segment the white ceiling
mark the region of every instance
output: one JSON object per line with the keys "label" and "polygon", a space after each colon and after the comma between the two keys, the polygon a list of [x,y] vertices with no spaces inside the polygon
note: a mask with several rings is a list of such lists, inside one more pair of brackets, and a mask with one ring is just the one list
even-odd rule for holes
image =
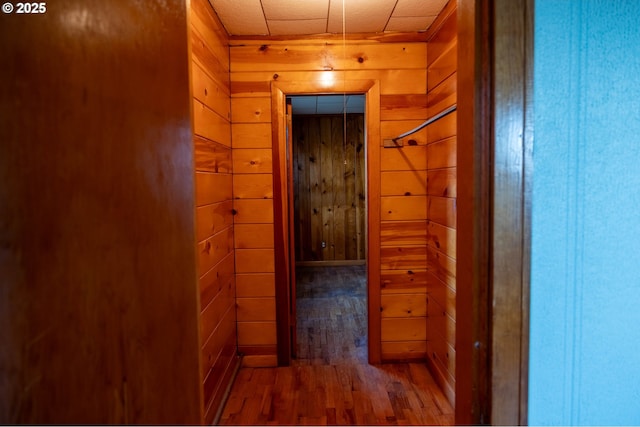
{"label": "white ceiling", "polygon": [[209,0],[229,34],[233,36],[277,36],[323,34],[330,33],[339,34],[346,33],[414,32],[427,30],[438,14],[446,4],[448,0]]}
{"label": "white ceiling", "polygon": [[292,112],[297,115],[316,114],[344,114],[346,105],[346,113],[364,113],[365,99],[365,95],[324,95],[320,96],[291,96],[292,104]]}

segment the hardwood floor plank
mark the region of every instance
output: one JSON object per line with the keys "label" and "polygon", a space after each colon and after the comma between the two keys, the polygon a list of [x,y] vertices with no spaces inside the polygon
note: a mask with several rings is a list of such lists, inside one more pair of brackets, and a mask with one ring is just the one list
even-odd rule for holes
{"label": "hardwood floor plank", "polygon": [[298,357],[289,367],[265,368],[242,368],[234,384],[220,420],[221,425],[453,425],[454,411],[430,374],[425,363],[404,363],[373,365],[367,363],[366,271],[364,266],[341,266],[337,267],[301,267],[297,269]]}

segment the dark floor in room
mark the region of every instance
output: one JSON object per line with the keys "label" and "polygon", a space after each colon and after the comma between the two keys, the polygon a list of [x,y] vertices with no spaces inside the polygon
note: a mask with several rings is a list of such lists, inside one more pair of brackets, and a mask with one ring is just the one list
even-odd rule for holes
{"label": "dark floor in room", "polygon": [[289,367],[267,368],[241,368],[220,420],[220,424],[229,425],[450,425],[454,422],[453,409],[430,375],[424,363],[400,363],[373,365],[367,364],[366,266],[341,266],[337,267],[298,267],[297,272],[297,357]]}

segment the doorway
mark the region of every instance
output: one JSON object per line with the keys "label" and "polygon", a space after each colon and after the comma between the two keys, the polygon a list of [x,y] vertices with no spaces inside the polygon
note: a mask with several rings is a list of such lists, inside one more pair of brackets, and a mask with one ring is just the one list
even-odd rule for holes
{"label": "doorway", "polygon": [[365,137],[364,131],[365,99],[364,94],[341,94],[337,95],[299,95],[287,97],[287,128],[289,191],[290,235],[293,239],[290,252],[292,321],[294,325],[291,329],[292,356],[300,363],[333,363],[352,360],[367,363],[366,257],[366,216]]}
{"label": "doorway", "polygon": [[[363,127],[366,140],[378,140],[380,132],[379,127],[379,82],[371,80],[359,80],[355,81],[336,81],[334,87],[342,89],[332,92],[323,87],[323,82],[272,82],[272,113],[274,120],[273,132],[274,142],[274,197],[276,288],[277,311],[278,365],[289,365],[295,346],[295,290],[293,286],[295,274],[295,265],[290,254],[296,249],[291,228],[294,218],[293,208],[289,202],[292,177],[287,174],[290,158],[287,154],[287,149],[286,97],[295,95],[364,94],[365,114]],[[367,268],[367,321],[367,358],[370,363],[380,362],[380,313],[372,309],[372,304],[379,300],[379,278],[369,272],[379,270],[380,260],[375,251],[368,250],[373,245],[377,245],[379,241],[379,230],[369,225],[378,221],[379,208],[372,209],[373,200],[366,198],[367,223],[365,256]],[[370,180],[372,171],[379,171],[379,147],[375,144],[371,144],[366,155],[365,178],[367,195],[371,193],[373,185],[379,185],[379,180]]]}

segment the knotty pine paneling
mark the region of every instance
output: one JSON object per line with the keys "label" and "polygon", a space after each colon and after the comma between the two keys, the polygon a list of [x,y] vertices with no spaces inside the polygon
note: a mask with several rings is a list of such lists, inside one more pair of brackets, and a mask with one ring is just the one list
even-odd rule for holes
{"label": "knotty pine paneling", "polygon": [[385,221],[380,225],[381,246],[405,246],[426,245],[428,236],[424,221]]}
{"label": "knotty pine paneling", "polygon": [[[423,120],[396,120],[392,121],[385,121],[381,122],[381,139],[380,144],[383,144],[384,139],[392,139],[409,130],[417,127],[423,123]],[[420,145],[427,145],[427,134],[426,129],[423,129],[402,140],[405,145],[411,146]]]}
{"label": "knotty pine paneling", "polygon": [[275,273],[246,273],[244,274],[237,274],[236,279],[236,294],[238,298],[245,297],[275,297]]}
{"label": "knotty pine paneling", "polygon": [[434,222],[454,229],[456,225],[456,198],[445,197],[427,196],[428,204],[428,209],[427,213],[429,222]]}
{"label": "knotty pine paneling", "polygon": [[235,276],[235,262],[234,253],[230,253],[211,269],[202,275],[199,280],[201,310],[204,310],[210,302],[214,299],[227,283],[233,281]]}
{"label": "knotty pine paneling", "polygon": [[238,274],[245,273],[256,273],[267,272],[269,273],[274,272],[274,249],[255,249],[236,249],[236,271]]}
{"label": "knotty pine paneling", "polygon": [[381,196],[396,196],[400,195],[409,196],[426,195],[427,185],[427,171],[405,171],[401,172],[381,172]]}
{"label": "knotty pine paneling", "polygon": [[416,269],[398,270],[381,270],[381,293],[421,293],[425,294],[428,274],[426,268],[421,270]]}
{"label": "knotty pine paneling", "polygon": [[382,150],[381,157],[381,171],[419,171],[427,169],[427,158],[428,160],[427,150],[428,146],[410,146],[406,145],[401,148],[386,149]]}
{"label": "knotty pine paneling", "polygon": [[215,143],[207,139],[197,135],[194,136],[195,152],[195,165],[196,171],[219,173],[231,173],[232,169],[231,151],[228,147],[221,144]]}
{"label": "knotty pine paneling", "polygon": [[[440,112],[456,103],[457,89],[457,82],[456,73],[453,73],[429,91],[427,98],[427,112],[430,117]],[[452,114],[452,117],[440,119],[435,125],[442,124],[443,128],[452,123],[455,127],[455,118]]]}
{"label": "knotty pine paneling", "polygon": [[233,150],[233,168],[234,174],[251,173],[260,173],[271,174],[273,166],[272,159],[272,151],[269,147],[264,149],[254,148],[242,149],[238,148]]}
{"label": "knotty pine paneling", "polygon": [[383,221],[387,220],[391,221],[400,220],[426,220],[427,206],[427,196],[386,196],[381,198],[381,217]]}
{"label": "knotty pine paneling", "polygon": [[400,246],[398,247],[381,247],[381,268],[384,270],[410,270],[424,268],[427,262],[427,251],[425,246]]}
{"label": "knotty pine paneling", "polygon": [[232,175],[230,174],[199,172],[196,173],[196,205],[200,206],[227,201],[232,199],[232,181]]}
{"label": "knotty pine paneling", "polygon": [[457,159],[456,155],[457,147],[457,140],[455,136],[451,136],[451,137],[431,143],[426,148],[426,161],[428,165],[428,172],[440,168],[454,168],[451,170],[455,170]]}
{"label": "knotty pine paneling", "polygon": [[233,228],[231,226],[202,241],[197,244],[198,258],[198,265],[199,271],[207,272],[210,270],[228,254],[233,250]]}
{"label": "knotty pine paneling", "polygon": [[295,195],[294,208],[296,261],[365,260],[365,236],[366,222],[360,219],[360,214],[365,211],[365,191],[363,187],[365,170],[364,145],[364,116],[360,114],[349,114],[346,118],[346,136],[344,126],[345,117],[341,115],[311,116],[294,116],[292,127],[293,139],[293,162]]}
{"label": "knotty pine paneling", "polygon": [[255,346],[269,346],[276,341],[276,328],[275,321],[249,321],[245,322],[238,323],[238,340],[248,347]]}
{"label": "knotty pine paneling", "polygon": [[457,193],[457,176],[455,168],[451,168],[447,167],[442,169],[432,169],[427,172],[427,194],[433,196],[451,197],[456,199]]}
{"label": "knotty pine paneling", "polygon": [[194,132],[198,135],[203,137],[211,141],[230,147],[231,143],[230,124],[227,118],[222,117],[211,108],[194,98],[193,103],[193,114]]}
{"label": "knotty pine paneling", "polygon": [[428,245],[442,252],[455,260],[456,254],[456,229],[439,224],[433,221],[429,221],[427,225],[426,238]]}
{"label": "knotty pine paneling", "polygon": [[196,178],[196,230],[201,311],[200,318],[201,365],[202,369],[204,420],[207,424],[212,422],[237,361],[236,304],[236,293],[234,249],[233,200],[234,182],[231,143],[231,106],[230,99],[228,38],[207,0],[192,0],[190,7],[190,32],[192,61],[191,70]]}
{"label": "knotty pine paneling", "polygon": [[384,359],[388,361],[399,361],[403,362],[408,361],[424,361],[427,354],[427,342],[426,341],[386,341],[381,344],[381,349]]}
{"label": "knotty pine paneling", "polygon": [[[275,42],[268,40],[231,40],[232,144],[234,148],[234,173],[239,173],[239,168],[251,169],[250,160],[267,159],[256,152],[271,147],[266,145],[270,134],[268,124],[272,82],[319,81],[329,75],[350,81],[376,80],[380,82],[380,129],[385,138],[391,138],[422,123],[428,116],[427,75],[427,46],[425,42],[409,42],[383,38],[374,40],[347,40],[345,50],[342,44],[328,39],[325,44],[314,40],[297,39]],[[402,148],[380,149],[379,158],[371,162],[381,169],[374,171],[374,179],[381,180],[384,194],[365,194],[365,181],[356,179],[356,199],[375,198],[380,204],[382,247],[376,257],[384,253],[384,268],[371,274],[380,275],[381,293],[414,295],[416,304],[426,301],[427,240],[427,131],[423,130],[409,138]],[[323,234],[304,234],[299,238],[303,247],[315,251],[318,257],[328,255],[349,259],[365,249],[364,243],[355,246],[349,238],[344,239],[328,225],[354,227],[354,222],[366,225],[364,208],[353,220],[348,214],[349,203],[339,199],[338,208],[324,205],[336,185],[344,185],[343,167],[335,162],[336,158],[314,149],[300,162],[306,166],[298,181],[311,193],[309,199],[298,201],[303,213],[295,222],[309,224],[313,228],[328,228]],[[391,333],[383,334],[383,360],[415,359],[417,355],[426,357],[425,316],[418,318],[407,315],[407,336],[395,336]],[[268,214],[262,207],[240,204],[248,201],[265,202],[257,199],[236,199],[235,223],[253,223],[249,217],[263,218],[259,221],[273,223],[273,204]],[[265,293],[267,287],[255,285],[257,280],[248,275],[242,289],[246,297],[253,297],[252,291]],[[338,166],[325,171],[317,165],[329,161]],[[334,247],[321,248],[322,240],[337,242]],[[395,317],[388,332],[405,319]],[[340,93],[340,86],[327,87],[327,91]],[[412,326],[420,322],[419,333],[411,333]],[[366,143],[381,145],[383,140],[377,139]],[[265,167],[260,173],[271,173],[272,169]],[[275,347],[277,342],[263,343],[265,350],[270,343]],[[242,153],[246,149],[252,149],[253,154]],[[345,245],[344,251],[335,249]],[[381,172],[390,172],[383,177]]]}
{"label": "knotty pine paneling", "polygon": [[274,219],[273,204],[273,199],[237,199],[233,201],[234,209],[234,224],[248,224],[253,223],[258,224],[262,223],[273,224]]}
{"label": "knotty pine paneling", "polygon": [[269,123],[232,123],[232,145],[234,149],[271,149],[272,145],[271,124]]}
{"label": "knotty pine paneling", "polygon": [[[457,113],[453,112],[427,127],[427,198],[428,202],[427,217],[427,307],[427,346],[428,364],[435,378],[451,402],[455,402],[455,331],[456,267],[457,189],[456,185],[457,143]],[[427,109],[429,117],[457,103],[457,28],[455,4],[450,3],[436,22],[434,30],[428,42],[427,63]]]}
{"label": "knotty pine paneling", "polygon": [[439,250],[428,245],[427,250],[427,257],[428,269],[430,273],[451,287],[455,289],[455,276],[456,272],[455,259],[452,258],[439,251]]}
{"label": "knotty pine paneling", "polygon": [[426,317],[395,317],[393,318],[382,318],[381,326],[382,334],[382,342],[405,341],[425,341],[427,336]]}
{"label": "knotty pine paneling", "polygon": [[427,111],[428,99],[426,94],[412,94],[410,95],[381,95],[380,100],[380,115],[382,121],[401,120],[425,120],[427,117]]}
{"label": "knotty pine paneling", "polygon": [[234,174],[233,179],[233,192],[234,198],[241,199],[251,198],[262,199],[269,199],[273,198],[273,182],[271,174]]}
{"label": "knotty pine paneling", "polygon": [[446,48],[442,54],[430,64],[427,74],[427,89],[430,91],[442,81],[456,72],[457,68],[457,38],[451,43],[447,43]]}
{"label": "knotty pine paneling", "polygon": [[297,41],[293,40],[287,45],[271,44],[267,41],[262,42],[255,40],[251,43],[237,42],[242,44],[232,46],[231,53],[231,73],[248,72],[258,69],[278,73],[285,71],[367,70],[418,69],[422,70],[426,69],[427,54],[426,43],[389,43],[351,42],[345,46],[341,44],[328,44],[324,45],[308,44],[303,40]]}
{"label": "knotty pine paneling", "polygon": [[[324,75],[325,71],[280,71],[276,73],[267,71],[254,71],[252,72],[237,72],[232,74],[231,91],[233,97],[255,97],[270,96],[270,81],[286,82],[305,81],[320,81]],[[379,80],[381,84],[381,95],[398,95],[410,93],[426,93],[426,69],[390,69],[388,70],[379,70],[349,71],[349,77],[355,80]]]}
{"label": "knotty pine paneling", "polygon": [[236,224],[234,228],[235,240],[235,247],[239,249],[254,248],[274,248],[274,229],[273,224]]}
{"label": "knotty pine paneling", "polygon": [[237,311],[238,321],[276,321],[275,312],[275,300],[270,297],[252,297],[248,298],[237,298]]}
{"label": "knotty pine paneling", "polygon": [[383,317],[389,318],[406,317],[425,317],[427,314],[427,298],[416,298],[415,294],[384,294],[381,298],[381,310]]}
{"label": "knotty pine paneling", "polygon": [[232,117],[233,123],[271,123],[271,101],[270,97],[252,97],[250,98],[241,98],[235,99],[232,103]]}
{"label": "knotty pine paneling", "polygon": [[191,69],[193,98],[206,105],[223,118],[230,122],[231,117],[229,97],[229,92],[228,88],[217,82],[211,77],[205,71],[198,63],[194,61]]}
{"label": "knotty pine paneling", "polygon": [[196,240],[199,242],[217,233],[224,228],[230,227],[233,223],[233,217],[232,212],[233,208],[233,204],[232,200],[226,200],[224,201],[196,207]]}
{"label": "knotty pine paneling", "polygon": [[274,221],[270,98],[232,99],[232,137],[234,176],[234,222],[236,229],[235,242],[238,324],[238,351],[244,355],[243,366],[276,366],[277,362],[276,354],[275,321],[276,312],[275,301]]}

